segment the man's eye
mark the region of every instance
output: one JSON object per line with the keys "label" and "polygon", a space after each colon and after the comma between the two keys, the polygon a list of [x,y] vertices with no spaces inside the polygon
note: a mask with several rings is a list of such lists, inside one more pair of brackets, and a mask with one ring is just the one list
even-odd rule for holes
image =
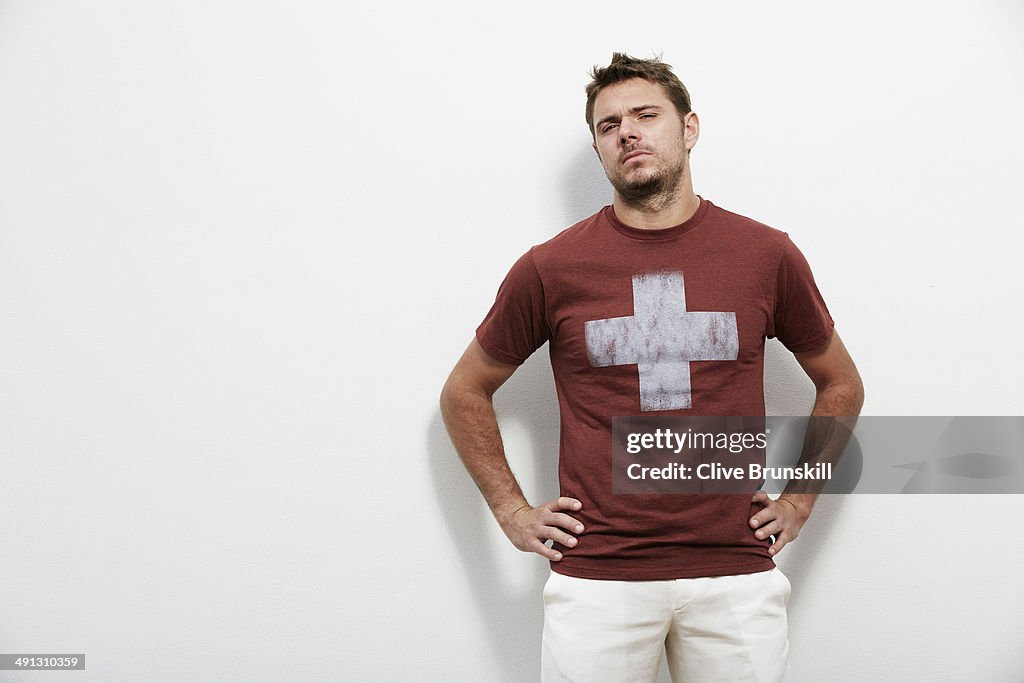
{"label": "man's eye", "polygon": [[613,129],[618,125],[616,124],[607,124],[602,130],[602,132],[608,132]]}
{"label": "man's eye", "polygon": [[652,113],[645,113],[640,116],[641,119],[648,118],[652,118],[656,116],[656,114]]}

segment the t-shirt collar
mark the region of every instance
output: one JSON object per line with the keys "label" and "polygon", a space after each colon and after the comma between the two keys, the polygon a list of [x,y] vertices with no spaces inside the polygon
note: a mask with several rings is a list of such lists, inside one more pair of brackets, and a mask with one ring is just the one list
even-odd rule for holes
{"label": "t-shirt collar", "polygon": [[626,225],[616,216],[612,205],[607,205],[602,211],[603,215],[615,230],[628,238],[646,240],[661,240],[675,238],[687,232],[695,227],[702,221],[710,203],[698,195],[699,204],[695,213],[685,221],[677,225],[665,228],[655,229],[641,229]]}

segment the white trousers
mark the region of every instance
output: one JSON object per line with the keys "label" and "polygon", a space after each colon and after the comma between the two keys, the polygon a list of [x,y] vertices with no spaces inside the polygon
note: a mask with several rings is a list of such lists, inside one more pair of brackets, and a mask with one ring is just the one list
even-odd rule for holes
{"label": "white trousers", "polygon": [[776,683],[784,678],[788,654],[788,628],[786,608],[792,585],[778,568],[763,572],[728,576],[660,581],[615,581],[583,579],[552,573],[544,588],[544,625],[542,651],[542,678],[543,682],[612,683],[655,682],[662,656],[665,651],[673,682]]}

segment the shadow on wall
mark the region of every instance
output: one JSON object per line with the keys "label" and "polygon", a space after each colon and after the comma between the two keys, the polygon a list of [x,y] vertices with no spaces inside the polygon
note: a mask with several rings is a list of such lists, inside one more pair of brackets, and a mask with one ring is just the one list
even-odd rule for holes
{"label": "shadow on wall", "polygon": [[[477,604],[493,655],[505,681],[536,680],[539,676],[543,611],[541,592],[549,573],[548,562],[536,555],[521,554],[523,564],[532,568],[526,585],[512,586],[492,544],[479,541],[495,534],[497,526],[485,502],[448,439],[441,416],[437,411],[429,426],[430,470],[446,525],[465,571],[466,583]],[[513,430],[530,435],[528,452],[518,450],[507,455],[515,473],[532,470],[533,476],[528,480],[518,477],[530,503],[535,506],[558,497],[557,466],[559,435],[559,416],[546,344],[518,369],[494,396],[495,410],[506,433]]]}
{"label": "shadow on wall", "polygon": [[611,202],[611,188],[594,150],[585,146],[574,154],[561,179],[563,190],[563,227],[568,227],[592,215]]}
{"label": "shadow on wall", "polygon": [[[491,545],[471,541],[492,535],[496,524],[484,500],[450,444],[441,416],[437,411],[430,423],[428,438],[431,473],[447,528],[465,569],[466,579],[487,629],[488,642],[505,681],[537,680],[540,669],[540,650],[543,621],[542,587],[550,572],[547,562],[538,557],[524,557],[532,566],[530,579],[525,586],[511,587]],[[532,481],[519,480],[531,504],[536,505],[558,498],[557,464],[559,437],[559,413],[546,345],[521,366],[494,396],[495,410],[504,429],[512,427],[529,435],[530,453],[509,453],[508,457],[514,472],[533,469]],[[568,163],[561,179],[563,203],[562,227],[567,227],[594,213],[610,201],[610,189],[594,151],[585,145]],[[533,468],[522,466],[529,461]]]}

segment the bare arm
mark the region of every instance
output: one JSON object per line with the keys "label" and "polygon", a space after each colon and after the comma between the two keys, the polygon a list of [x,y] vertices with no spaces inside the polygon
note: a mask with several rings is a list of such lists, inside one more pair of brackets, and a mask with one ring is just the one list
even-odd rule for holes
{"label": "bare arm", "polygon": [[[835,331],[830,340],[816,350],[793,354],[816,388],[816,399],[811,416],[831,416],[837,418],[833,423],[848,435],[852,429],[863,404],[864,392],[862,381],[854,363],[838,335]],[[789,542],[795,539],[809,516],[819,493],[814,492],[799,492],[792,481],[781,496],[774,501],[762,490],[755,494],[754,501],[766,507],[750,520],[751,527],[757,530],[754,535],[760,540],[774,534],[776,540],[768,552],[774,556]],[[837,435],[821,435],[813,436],[809,433],[805,441],[804,455],[817,448],[820,440],[833,440],[832,447],[842,449],[846,439]]]}
{"label": "bare arm", "polygon": [[578,540],[565,531],[582,532],[582,523],[559,510],[579,510],[582,506],[579,500],[563,497],[535,508],[528,503],[508,464],[492,403],[492,395],[516,370],[517,366],[502,363],[490,357],[474,338],[455,366],[441,393],[441,412],[450,437],[461,459],[483,495],[502,529],[516,547],[527,552],[535,552],[554,561],[561,560],[561,554],[543,544],[549,538],[571,548]]}

